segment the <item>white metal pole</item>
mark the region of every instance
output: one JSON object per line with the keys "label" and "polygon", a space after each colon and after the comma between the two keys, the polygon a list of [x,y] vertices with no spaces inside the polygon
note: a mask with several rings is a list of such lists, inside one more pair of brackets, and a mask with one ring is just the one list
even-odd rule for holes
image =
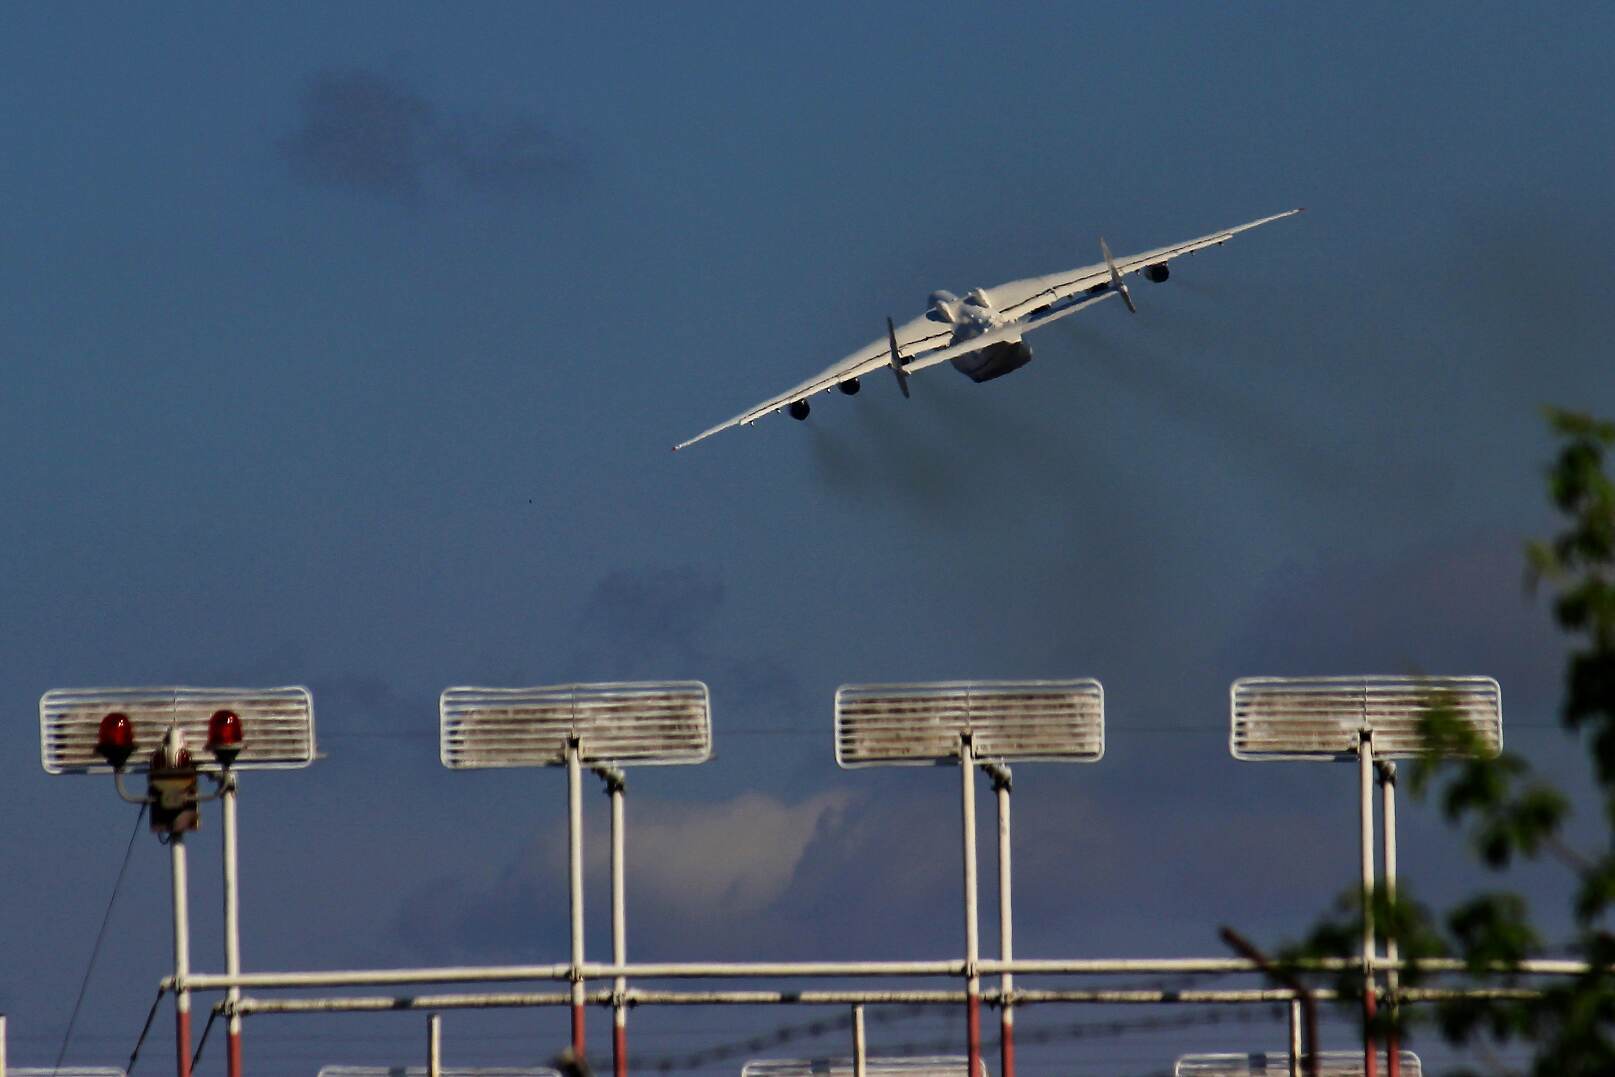
{"label": "white metal pole", "polygon": [[974,789],[975,765],[971,737],[966,734],[961,737],[960,752],[962,783],[962,805],[964,840],[963,855],[963,875],[966,939],[967,1017],[967,1038],[968,1072],[974,1076],[980,1067],[980,997],[977,889],[976,830]]}
{"label": "white metal pole", "polygon": [[[1397,767],[1394,761],[1386,760],[1378,764],[1382,797],[1382,843],[1385,890],[1394,907],[1397,884],[1397,831],[1395,793]],[[1393,1026],[1386,1039],[1387,1071],[1389,1077],[1400,1077],[1400,1036]],[[1399,971],[1394,967],[1386,969],[1387,1000],[1393,1020],[1398,1016]],[[1399,946],[1395,933],[1387,930],[1386,955],[1388,962],[1397,962],[1399,958]]]}
{"label": "white metal pole", "polygon": [[1300,998],[1291,998],[1289,1005],[1289,1063],[1288,1067],[1289,1077],[1302,1077],[1302,1004]]}
{"label": "white metal pole", "polygon": [[434,1013],[429,1016],[428,1025],[428,1077],[441,1077],[441,1036],[442,1016],[438,1013]]}
{"label": "white metal pole", "polygon": [[854,1077],[866,1077],[866,1034],[864,1005],[858,1004],[853,1007],[854,1051],[853,1055],[854,1069]]}
{"label": "white metal pole", "polygon": [[0,1013],[0,1077],[5,1077],[7,1068],[6,1049],[7,1029],[6,1016]]}
{"label": "white metal pole", "polygon": [[190,1041],[190,991],[186,983],[190,967],[189,955],[188,890],[186,851],[183,832],[173,832],[169,836],[172,884],[174,966],[175,981],[177,1077],[191,1077]]}
{"label": "white metal pole", "polygon": [[569,814],[569,878],[570,882],[572,1015],[571,1032],[573,1055],[581,1061],[585,1057],[584,990],[582,967],[584,960],[583,879],[581,780],[578,741],[572,740],[568,746],[567,758]]}
{"label": "white metal pole", "polygon": [[[226,971],[229,976],[240,974],[240,935],[238,873],[237,778],[233,772],[226,772],[221,790],[222,835],[223,847],[223,887]],[[233,1008],[240,998],[240,988],[232,987],[227,990],[227,1000],[232,1008],[227,1021],[227,1077],[243,1077],[241,1033],[243,1021]]]}
{"label": "white metal pole", "polygon": [[1373,1034],[1373,1023],[1376,1011],[1374,963],[1376,953],[1373,903],[1375,886],[1375,862],[1373,805],[1374,750],[1371,730],[1364,729],[1360,736],[1358,759],[1359,765],[1361,884],[1363,899],[1362,917],[1363,1013],[1364,1077],[1377,1077],[1377,1058]]}
{"label": "white metal pole", "polygon": [[[611,870],[613,961],[619,966],[627,963],[624,854],[625,828],[624,782],[619,776],[610,780],[609,788],[611,807]],[[627,978],[620,976],[614,979],[613,1037],[614,1077],[627,1077],[626,1003],[624,994],[627,987]]]}
{"label": "white metal pole", "polygon": [[[998,767],[993,773],[998,808],[999,898],[1001,957],[1004,962],[1013,961],[1013,932],[1011,870],[1011,776],[1007,767]],[[1001,1077],[1014,1077],[1014,1011],[1012,1002],[1013,974],[1007,971],[1001,974],[1001,1024],[1000,1061]]]}

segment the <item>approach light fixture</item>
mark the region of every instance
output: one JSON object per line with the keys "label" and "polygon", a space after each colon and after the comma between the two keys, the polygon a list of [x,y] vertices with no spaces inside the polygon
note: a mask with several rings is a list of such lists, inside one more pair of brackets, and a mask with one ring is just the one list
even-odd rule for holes
{"label": "approach light fixture", "polygon": [[1470,733],[1485,754],[1495,756],[1502,748],[1501,690],[1495,678],[1476,676],[1355,676],[1347,677],[1246,677],[1232,682],[1230,750],[1240,760],[1356,760],[1363,735],[1372,734],[1374,757],[1382,760],[1420,757],[1427,754],[1423,718],[1434,708],[1445,710]]}
{"label": "approach light fixture", "polygon": [[634,766],[702,763],[710,758],[712,745],[709,692],[705,684],[693,681],[574,684],[520,688],[450,687],[440,697],[440,760],[450,770],[567,765],[569,744],[577,744],[579,762],[586,766]]}
{"label": "approach light fixture", "polygon": [[1095,762],[1104,753],[1104,701],[1102,685],[1095,679],[1070,680],[937,682],[918,684],[848,685],[838,689],[835,700],[835,756],[840,767],[946,764],[958,762],[961,738],[969,735],[975,760],[1010,762]]}
{"label": "approach light fixture", "polygon": [[316,757],[311,693],[304,687],[248,688],[164,687],[50,689],[40,699],[41,762],[47,774],[106,773],[123,769],[145,769],[149,763],[133,752],[137,744],[159,744],[170,729],[179,729],[187,745],[205,745],[213,758],[195,760],[202,771],[305,768]]}
{"label": "approach light fixture", "polygon": [[[864,1072],[872,1077],[885,1077],[889,1075],[905,1077],[969,1077],[968,1059],[963,1056],[913,1056],[915,1057],[866,1058]],[[841,1058],[813,1060],[786,1059],[749,1061],[743,1065],[742,1077],[852,1077],[855,1072],[853,1059]],[[978,1077],[988,1077],[985,1063],[978,1066]]]}
{"label": "approach light fixture", "polygon": [[[442,1077],[562,1077],[558,1070],[546,1067],[532,1067],[497,1066],[493,1067],[443,1067],[438,1071]],[[318,1070],[318,1077],[428,1077],[429,1070],[425,1067],[382,1067],[339,1065],[328,1065]]]}
{"label": "approach light fixture", "polygon": [[[1174,1077],[1288,1077],[1292,1072],[1288,1053],[1255,1052],[1236,1054],[1232,1053],[1198,1054],[1182,1056],[1175,1062]],[[1358,1051],[1324,1051],[1317,1056],[1319,1077],[1361,1077],[1365,1073],[1363,1052]],[[1401,1077],[1422,1077],[1422,1068],[1418,1056],[1410,1051],[1401,1051],[1399,1055]],[[1380,1073],[1387,1073],[1387,1058],[1382,1051],[1377,1059]]]}

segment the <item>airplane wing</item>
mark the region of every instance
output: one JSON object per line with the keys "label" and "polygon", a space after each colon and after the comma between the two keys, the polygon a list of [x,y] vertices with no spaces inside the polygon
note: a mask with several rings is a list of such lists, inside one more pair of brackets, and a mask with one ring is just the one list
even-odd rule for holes
{"label": "airplane wing", "polygon": [[[890,344],[884,335],[828,367],[817,375],[673,447],[677,451],[731,427],[746,425],[793,402],[827,390],[852,378],[861,377],[890,365]],[[952,336],[954,327],[950,324],[934,321],[923,315],[895,328],[895,334],[905,369],[912,369],[913,358],[946,347]]]}
{"label": "airplane wing", "polygon": [[[1106,263],[1102,262],[1062,273],[1016,280],[986,290],[996,310],[1013,318],[1019,318],[1045,304],[1051,304],[1110,280],[1110,271]],[[1176,257],[1221,244],[1239,233],[1300,213],[1302,209],[1293,209],[1180,243],[1117,259],[1117,271],[1122,277],[1137,272],[1148,266],[1165,263]]]}
{"label": "airplane wing", "polygon": [[[986,290],[994,309],[1011,319],[1004,325],[950,346],[954,326],[921,316],[894,330],[904,373],[916,372],[999,342],[1015,340],[1028,331],[1062,318],[1118,293],[1108,263],[1102,262],[1060,273],[1011,281]],[[890,365],[890,343],[882,336],[830,366],[819,374],[673,447],[677,451],[732,427],[748,424],[785,406]],[[1193,239],[1115,260],[1119,278],[1223,242],[1240,233],[1303,212],[1293,209]]]}

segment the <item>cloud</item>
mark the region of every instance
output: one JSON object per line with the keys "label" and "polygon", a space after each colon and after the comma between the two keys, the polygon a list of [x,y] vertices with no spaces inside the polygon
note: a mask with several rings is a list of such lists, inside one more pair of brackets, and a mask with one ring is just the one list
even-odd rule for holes
{"label": "cloud", "polygon": [[[823,832],[835,828],[854,800],[850,793],[831,790],[794,803],[753,791],[716,803],[682,803],[630,797],[626,859],[631,903],[649,914],[656,931],[668,931],[684,945],[693,938],[714,941],[733,934],[736,926],[751,923],[764,938],[771,922],[764,914],[787,894],[810,847]],[[462,876],[431,881],[404,900],[396,925],[396,937],[461,954],[498,953],[515,934],[532,935],[535,909],[557,929],[565,912],[553,899],[565,889],[567,850],[564,828],[553,828],[523,845],[489,877],[475,879]],[[606,887],[609,872],[609,845],[605,834],[589,832],[585,838],[585,874],[592,892]],[[538,933],[540,937],[560,938],[558,930]]]}
{"label": "cloud", "polygon": [[[846,791],[828,791],[791,805],[764,793],[752,792],[715,804],[653,805],[636,811],[632,834],[636,846],[648,852],[635,867],[634,883],[667,914],[710,927],[728,923],[735,916],[754,916],[774,904],[790,886],[812,838],[846,811],[852,798]],[[590,867],[602,873],[606,867],[606,850],[602,848]]]}
{"label": "cloud", "polygon": [[699,637],[707,630],[725,602],[725,590],[721,580],[686,567],[656,566],[613,570],[598,581],[591,592],[579,621],[576,641],[579,666],[593,666],[595,654],[604,654],[620,664],[623,655],[647,662],[670,659],[692,664],[702,656]]}
{"label": "cloud", "polygon": [[547,195],[567,180],[577,168],[576,154],[567,142],[533,117],[522,115],[449,114],[403,80],[361,69],[322,70],[310,78],[301,95],[297,128],[281,140],[280,148],[296,176],[312,185],[346,190],[404,202],[415,202],[431,191],[448,187],[515,198]]}
{"label": "cloud", "polygon": [[1322,672],[1471,673],[1496,676],[1509,696],[1529,698],[1534,711],[1550,708],[1555,697],[1562,644],[1548,618],[1524,591],[1523,538],[1504,532],[1486,532],[1458,541],[1417,548],[1384,560],[1340,555],[1275,576],[1263,590],[1242,632],[1229,642],[1228,654],[1240,656],[1251,671],[1297,674]]}
{"label": "cloud", "polygon": [[780,724],[810,708],[799,673],[783,659],[736,643],[713,645],[725,633],[724,614],[729,600],[724,582],[713,573],[685,566],[652,565],[612,570],[597,581],[580,612],[572,637],[572,651],[564,665],[577,680],[660,679],[699,679],[709,684],[724,713],[750,715],[759,725]]}

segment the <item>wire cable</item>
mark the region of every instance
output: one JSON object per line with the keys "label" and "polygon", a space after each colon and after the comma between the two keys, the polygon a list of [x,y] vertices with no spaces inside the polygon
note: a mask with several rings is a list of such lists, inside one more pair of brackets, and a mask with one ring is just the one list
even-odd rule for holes
{"label": "wire cable", "polygon": [[210,1031],[218,1014],[218,1010],[214,1009],[209,1015],[191,1062],[191,1069],[194,1074],[201,1057]]}
{"label": "wire cable", "polygon": [[133,848],[146,813],[147,805],[142,803],[121,864],[98,932],[92,950],[52,1071],[53,1077],[59,1072],[67,1051],[108,926],[131,859]]}
{"label": "wire cable", "polygon": [[164,989],[160,987],[152,1005],[126,1065],[125,1070],[126,1075],[133,1073],[140,1050],[150,1030],[165,992]]}

